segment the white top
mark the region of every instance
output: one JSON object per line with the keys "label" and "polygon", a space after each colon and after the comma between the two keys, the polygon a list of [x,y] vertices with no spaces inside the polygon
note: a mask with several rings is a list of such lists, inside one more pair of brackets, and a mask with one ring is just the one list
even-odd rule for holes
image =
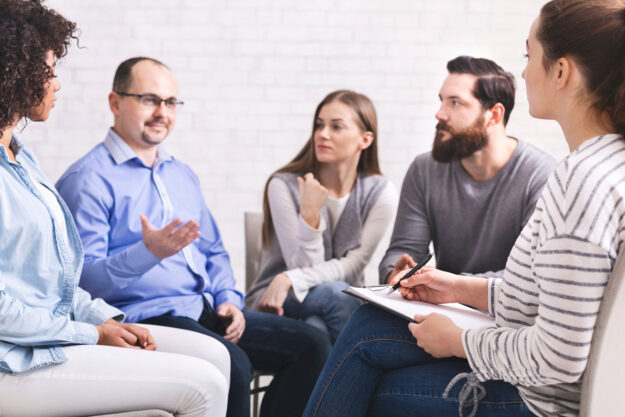
{"label": "white top", "polygon": [[[272,179],[268,186],[268,197],[274,228],[287,269],[286,273],[292,281],[293,290],[297,299],[303,301],[310,289],[324,282],[335,281],[345,281],[347,277],[361,275],[369,262],[383,236],[390,233],[389,225],[393,222],[397,207],[398,195],[394,186],[389,181],[370,211],[363,225],[360,247],[350,251],[342,258],[325,261],[324,257],[323,232],[327,226],[323,216],[317,229],[310,227],[298,213],[287,186],[283,181]],[[331,231],[335,228],[350,195],[348,195],[341,198],[328,198],[325,204],[331,220]]]}
{"label": "white top", "polygon": [[330,220],[330,228],[333,235],[341,215],[346,205],[351,193],[349,193],[344,196],[339,198],[328,196],[325,205],[327,209]]}

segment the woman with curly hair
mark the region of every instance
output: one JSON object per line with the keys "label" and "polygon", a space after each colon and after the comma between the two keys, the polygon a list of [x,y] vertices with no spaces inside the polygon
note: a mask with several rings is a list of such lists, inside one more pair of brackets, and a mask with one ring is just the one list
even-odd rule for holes
{"label": "woman with curly hair", "polygon": [[[92,300],[88,293],[78,287],[83,258],[83,252],[78,233],[67,207],[39,167],[34,157],[13,134],[20,120],[45,121],[54,105],[60,84],[55,75],[55,61],[65,55],[71,39],[75,38],[76,25],[42,4],[41,0],[0,0],[0,146],[0,414],[15,416],[88,415],[155,408],[186,416],[225,416],[230,360],[226,349],[214,339],[195,333],[156,326],[139,326],[122,323],[123,313],[99,299]],[[92,396],[93,392],[107,395]]]}

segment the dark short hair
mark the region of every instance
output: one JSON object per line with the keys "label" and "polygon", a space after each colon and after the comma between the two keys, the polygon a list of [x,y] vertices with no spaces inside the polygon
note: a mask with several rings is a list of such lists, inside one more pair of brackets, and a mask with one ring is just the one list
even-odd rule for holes
{"label": "dark short hair", "polygon": [[493,61],[483,58],[476,58],[468,56],[460,56],[447,63],[447,69],[450,74],[471,74],[477,77],[473,92],[474,97],[480,101],[483,109],[491,109],[496,103],[501,103],[505,109],[503,119],[504,125],[507,125],[511,113],[514,107],[515,99],[515,83],[514,76],[509,72],[505,71]]}
{"label": "dark short hair", "polygon": [[112,90],[116,92],[126,92],[130,87],[132,83],[132,74],[131,76],[132,69],[136,64],[142,61],[149,61],[155,64],[168,68],[165,64],[155,59],[147,57],[134,57],[126,60],[121,63],[117,68],[114,77],[113,83]]}
{"label": "dark short hair", "polygon": [[51,50],[57,59],[66,55],[71,38],[76,39],[76,23],[67,20],[57,12],[42,5],[43,0],[0,0],[0,133],[14,122],[15,118],[27,117],[32,109],[40,105],[46,94],[46,86],[53,74],[53,70],[46,62],[46,55]]}
{"label": "dark short hair", "polygon": [[566,56],[571,57],[578,66],[583,77],[586,91],[590,94],[594,109],[600,113],[608,114],[618,133],[625,135],[625,8],[622,2],[603,0],[586,1],[574,0],[551,0],[541,8],[537,37],[544,51],[543,66],[548,71],[558,59]]}

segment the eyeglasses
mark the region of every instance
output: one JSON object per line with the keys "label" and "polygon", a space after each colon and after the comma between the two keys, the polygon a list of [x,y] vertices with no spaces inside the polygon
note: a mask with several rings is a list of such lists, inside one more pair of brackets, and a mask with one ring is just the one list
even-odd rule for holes
{"label": "eyeglasses", "polygon": [[167,108],[173,110],[182,106],[185,103],[174,97],[163,99],[158,96],[154,94],[136,94],[121,92],[114,92],[117,94],[124,97],[134,97],[139,98],[141,105],[152,108],[160,107],[161,103],[164,102]]}

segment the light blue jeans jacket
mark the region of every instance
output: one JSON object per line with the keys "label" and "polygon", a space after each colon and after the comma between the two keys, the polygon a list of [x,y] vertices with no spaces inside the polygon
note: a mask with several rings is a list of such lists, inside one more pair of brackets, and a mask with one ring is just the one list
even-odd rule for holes
{"label": "light blue jeans jacket", "polygon": [[[66,361],[61,345],[76,344],[96,344],[99,336],[95,327],[110,318],[123,318],[123,313],[100,299],[92,300],[90,294],[78,287],[83,258],[83,251],[79,236],[70,213],[62,199],[40,169],[32,153],[22,147],[21,143],[14,137],[10,146],[16,155],[17,163],[10,161],[5,147],[0,144],[0,373],[14,374]],[[59,233],[59,225],[32,179],[49,189],[57,198],[63,212],[66,225],[67,233]]]}

